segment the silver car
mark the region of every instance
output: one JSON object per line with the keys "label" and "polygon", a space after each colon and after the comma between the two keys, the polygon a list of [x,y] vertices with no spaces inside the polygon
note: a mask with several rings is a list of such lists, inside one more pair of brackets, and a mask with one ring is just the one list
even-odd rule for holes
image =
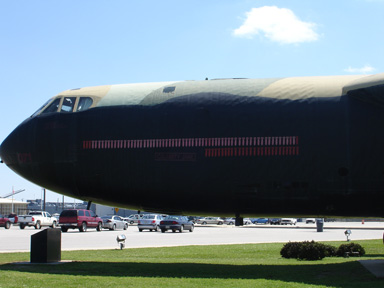
{"label": "silver car", "polygon": [[236,222],[235,218],[225,218],[224,220],[224,224],[230,225],[234,225]]}
{"label": "silver car", "polygon": [[206,225],[207,224],[214,224],[221,225],[225,222],[224,221],[222,218],[218,217],[206,217],[199,219],[195,222],[198,224]]}
{"label": "silver car", "polygon": [[120,216],[114,215],[110,215],[112,216],[102,216],[101,219],[103,220],[102,224],[102,228],[111,230],[122,229],[127,230],[128,228],[128,222],[124,221]]}
{"label": "silver car", "polygon": [[139,232],[141,232],[145,229],[147,229],[151,231],[159,231],[159,229],[160,221],[163,220],[163,216],[162,215],[154,214],[145,214],[138,222],[138,228]]}
{"label": "silver car", "polygon": [[125,218],[122,218],[129,223],[130,225],[131,223],[131,225],[136,223],[136,225],[141,218],[142,218],[143,214],[132,214],[127,217]]}
{"label": "silver car", "polygon": [[[225,218],[224,220],[224,224],[230,225],[234,225],[236,223],[236,219],[234,218]],[[248,225],[252,224],[252,221],[248,218],[244,218],[243,221],[243,225]]]}

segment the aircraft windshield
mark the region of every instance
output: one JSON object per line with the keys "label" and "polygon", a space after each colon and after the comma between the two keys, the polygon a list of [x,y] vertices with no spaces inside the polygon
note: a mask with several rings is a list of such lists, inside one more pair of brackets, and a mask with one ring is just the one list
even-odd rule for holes
{"label": "aircraft windshield", "polygon": [[63,103],[61,108],[61,112],[72,112],[75,105],[76,99],[76,97],[65,97],[63,101]]}
{"label": "aircraft windshield", "polygon": [[[79,112],[84,111],[92,107],[93,101],[92,97],[80,97],[61,97],[50,99],[33,114],[30,117],[34,117],[40,114],[50,113],[55,112],[61,112],[65,113],[72,112]],[[61,102],[62,99],[62,104]],[[60,106],[60,111],[59,109]]]}
{"label": "aircraft windshield", "polygon": [[60,98],[56,98],[42,113],[44,113],[57,112],[60,102]]}
{"label": "aircraft windshield", "polygon": [[79,101],[79,103],[77,107],[77,111],[82,111],[86,110],[92,106],[93,102],[92,98],[86,97],[81,97]]}
{"label": "aircraft windshield", "polygon": [[30,116],[33,117],[40,113],[52,99],[52,98],[50,99],[43,105],[34,113]]}

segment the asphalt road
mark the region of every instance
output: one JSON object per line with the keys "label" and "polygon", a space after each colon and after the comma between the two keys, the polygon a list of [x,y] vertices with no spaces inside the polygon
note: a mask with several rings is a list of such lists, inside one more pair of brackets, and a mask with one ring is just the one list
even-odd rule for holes
{"label": "asphalt road", "polygon": [[[118,245],[116,241],[116,236],[122,234],[126,235],[126,248],[153,247],[178,246],[181,245],[208,245],[257,243],[280,242],[313,240],[318,241],[345,241],[347,237],[343,234],[346,229],[350,229],[352,233],[350,237],[352,240],[373,239],[383,239],[384,223],[375,222],[363,224],[354,222],[350,223],[336,223],[324,223],[324,232],[317,232],[315,224],[310,224],[300,223],[296,226],[285,226],[253,225],[238,227],[223,225],[219,226],[215,225],[206,226],[196,225],[194,232],[185,231],[182,233],[165,232],[167,233],[145,231],[139,232],[136,226],[130,226],[128,230],[111,231],[105,230],[98,232],[94,229],[88,229],[86,233],[81,233],[77,230],[70,230],[66,233],[62,233],[62,250],[84,250],[107,249],[118,249]],[[9,252],[29,252],[31,236],[40,231],[33,228],[26,228],[22,231],[18,226],[14,226],[7,230],[0,228],[0,253]]]}

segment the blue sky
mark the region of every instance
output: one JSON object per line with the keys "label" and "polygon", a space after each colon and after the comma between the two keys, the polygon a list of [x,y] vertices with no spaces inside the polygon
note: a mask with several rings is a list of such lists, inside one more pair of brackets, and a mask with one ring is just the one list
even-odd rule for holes
{"label": "blue sky", "polygon": [[[265,1],[261,0],[159,1],[29,1],[25,0],[13,1],[2,0],[0,4],[0,80],[1,88],[0,141],[51,97],[66,89],[98,85],[179,80],[201,80],[207,78],[226,78],[236,77],[257,78],[356,74],[371,74],[384,72],[384,0],[305,0]],[[1,163],[0,168],[0,196],[19,189],[27,189],[14,197],[18,200],[40,198],[41,188],[23,179]],[[48,201],[57,201],[62,196],[48,191]]]}

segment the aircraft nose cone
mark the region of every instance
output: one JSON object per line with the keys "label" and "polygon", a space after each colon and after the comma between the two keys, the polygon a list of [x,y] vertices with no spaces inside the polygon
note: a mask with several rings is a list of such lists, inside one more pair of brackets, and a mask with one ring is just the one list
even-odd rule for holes
{"label": "aircraft nose cone", "polygon": [[[31,118],[26,120],[21,124],[1,143],[0,150],[0,156],[3,162],[12,170],[27,180],[32,182],[42,187],[68,195],[75,195],[76,188],[74,182],[68,180],[73,178],[72,169],[74,165],[65,158],[68,154],[62,153],[55,154],[58,141],[52,143],[50,138],[52,130],[50,128],[56,128],[55,122],[41,123],[40,119]],[[57,135],[61,135],[59,132]]]}
{"label": "aircraft nose cone", "polygon": [[28,147],[29,140],[28,137],[28,125],[21,125],[14,130],[2,143],[0,147],[0,155],[1,161],[7,165],[11,169],[22,176],[29,163],[32,162],[30,147]]}
{"label": "aircraft nose cone", "polygon": [[1,144],[0,147],[0,160],[1,158],[0,162],[3,163],[4,163],[4,158],[6,158],[5,154],[6,155],[5,149],[3,144]]}
{"label": "aircraft nose cone", "polygon": [[14,145],[14,136],[12,132],[2,143],[0,147],[0,155],[1,161],[11,168],[13,165],[17,163],[17,154],[15,150],[12,148],[16,145]]}

